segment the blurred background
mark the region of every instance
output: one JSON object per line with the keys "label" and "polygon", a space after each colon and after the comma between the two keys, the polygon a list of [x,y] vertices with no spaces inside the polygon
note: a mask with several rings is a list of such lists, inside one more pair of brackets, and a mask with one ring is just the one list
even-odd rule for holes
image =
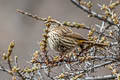
{"label": "blurred background", "polygon": [[[10,42],[10,41],[14,40],[15,42],[15,49],[14,47],[12,56],[19,56],[19,63],[21,67],[22,67],[26,66],[27,60],[28,62],[31,58],[32,54],[35,50],[39,50],[40,47],[38,43],[42,38],[42,33],[44,32],[43,30],[45,27],[44,23],[40,21],[37,21],[25,15],[19,14],[21,13],[16,12],[16,9],[21,9],[28,12],[35,14],[41,17],[46,17],[51,16],[51,17],[60,21],[68,21],[75,22],[84,23],[89,26],[93,25],[97,23],[100,24],[101,22],[96,19],[92,18],[88,18],[86,13],[81,10],[78,8],[73,4],[72,4],[70,0],[0,0],[0,55],[3,53],[7,51],[8,46]],[[92,0],[94,3],[95,4],[93,10],[97,11],[95,12],[100,12],[98,7],[95,7],[98,5],[95,3],[109,3],[110,0]],[[0,80],[11,80],[9,77],[6,73],[0,72]],[[74,29],[83,35],[87,37],[87,32],[89,31],[84,30],[80,30]],[[0,56],[0,61],[2,57]]]}

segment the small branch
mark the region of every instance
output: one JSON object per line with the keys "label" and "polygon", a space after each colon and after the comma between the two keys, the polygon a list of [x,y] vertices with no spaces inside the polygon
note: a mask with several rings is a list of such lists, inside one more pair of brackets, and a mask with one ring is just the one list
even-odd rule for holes
{"label": "small branch", "polygon": [[6,72],[7,73],[12,76],[14,75],[7,70],[0,64],[0,71]]}
{"label": "small branch", "polygon": [[91,10],[90,10],[84,6],[79,4],[76,0],[72,0],[70,1],[74,4],[79,8],[89,14],[91,14],[96,18],[100,20],[104,21],[112,25],[115,25],[109,18],[105,19],[104,20],[103,16]]}
{"label": "small branch", "polygon": [[[81,71],[79,71],[75,72],[75,75],[78,74],[86,73],[94,69],[95,69],[108,65],[113,63],[117,61],[107,61],[107,62],[96,65],[93,67],[91,67],[85,70]],[[73,72],[67,72],[72,75],[73,75]]]}
{"label": "small branch", "polygon": [[17,9],[17,12],[24,14],[37,20],[43,21],[47,21],[47,18],[43,18],[39,17],[36,15],[32,15],[31,13],[25,12],[19,9]]}
{"label": "small branch", "polygon": [[37,74],[40,76],[40,80],[45,80],[43,76],[40,71],[40,69]]}
{"label": "small branch", "polygon": [[89,68],[88,70],[84,70],[86,71],[84,72],[89,71],[93,69],[102,67],[113,63],[117,61],[109,61],[98,65],[94,65],[96,66]]}
{"label": "small branch", "polygon": [[104,75],[106,76],[102,76],[92,77],[85,77],[85,79],[83,80],[108,80],[118,78],[114,75]]}
{"label": "small branch", "polygon": [[12,70],[11,61],[9,56],[8,58],[8,63],[10,70]]}
{"label": "small branch", "polygon": [[52,19],[48,21],[48,19],[46,18],[39,17],[36,15],[34,15],[32,14],[19,9],[17,9],[17,12],[21,13],[28,16],[33,18],[34,19],[46,22],[50,22],[55,23],[59,25],[62,25],[60,22],[54,19]]}
{"label": "small branch", "polygon": [[24,76],[18,71],[19,72],[17,72],[19,77],[23,80],[25,80]]}

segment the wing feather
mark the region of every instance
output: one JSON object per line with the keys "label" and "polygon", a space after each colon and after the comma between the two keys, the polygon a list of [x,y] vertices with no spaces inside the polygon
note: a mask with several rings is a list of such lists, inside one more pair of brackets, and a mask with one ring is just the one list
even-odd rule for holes
{"label": "wing feather", "polygon": [[74,32],[75,33],[72,32],[70,33],[64,34],[65,37],[68,37],[73,38],[77,40],[82,40],[89,41],[83,37],[83,36],[79,34]]}

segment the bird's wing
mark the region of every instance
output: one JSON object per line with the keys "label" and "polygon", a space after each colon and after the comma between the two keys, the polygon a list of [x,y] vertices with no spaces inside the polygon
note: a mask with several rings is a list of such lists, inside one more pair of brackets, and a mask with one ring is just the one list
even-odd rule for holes
{"label": "bird's wing", "polygon": [[56,30],[60,33],[65,37],[73,38],[77,40],[82,40],[89,41],[86,39],[81,35],[72,31],[70,28],[63,26],[58,26],[60,27],[56,27],[55,30]]}
{"label": "bird's wing", "polygon": [[68,32],[70,33],[64,34],[65,37],[69,37],[73,38],[77,40],[82,40],[89,41],[86,39],[81,35],[77,33],[73,32]]}

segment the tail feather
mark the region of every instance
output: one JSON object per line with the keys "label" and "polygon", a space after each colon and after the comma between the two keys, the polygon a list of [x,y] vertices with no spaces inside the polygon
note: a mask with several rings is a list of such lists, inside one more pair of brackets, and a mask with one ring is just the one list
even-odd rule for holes
{"label": "tail feather", "polygon": [[110,45],[106,43],[97,43],[93,41],[89,41],[85,40],[87,41],[83,40],[79,40],[78,43],[78,45],[82,45],[87,44],[100,47],[106,47]]}
{"label": "tail feather", "polygon": [[109,46],[109,44],[105,43],[97,43],[93,41],[85,41],[82,43],[94,45],[95,46],[102,47]]}

